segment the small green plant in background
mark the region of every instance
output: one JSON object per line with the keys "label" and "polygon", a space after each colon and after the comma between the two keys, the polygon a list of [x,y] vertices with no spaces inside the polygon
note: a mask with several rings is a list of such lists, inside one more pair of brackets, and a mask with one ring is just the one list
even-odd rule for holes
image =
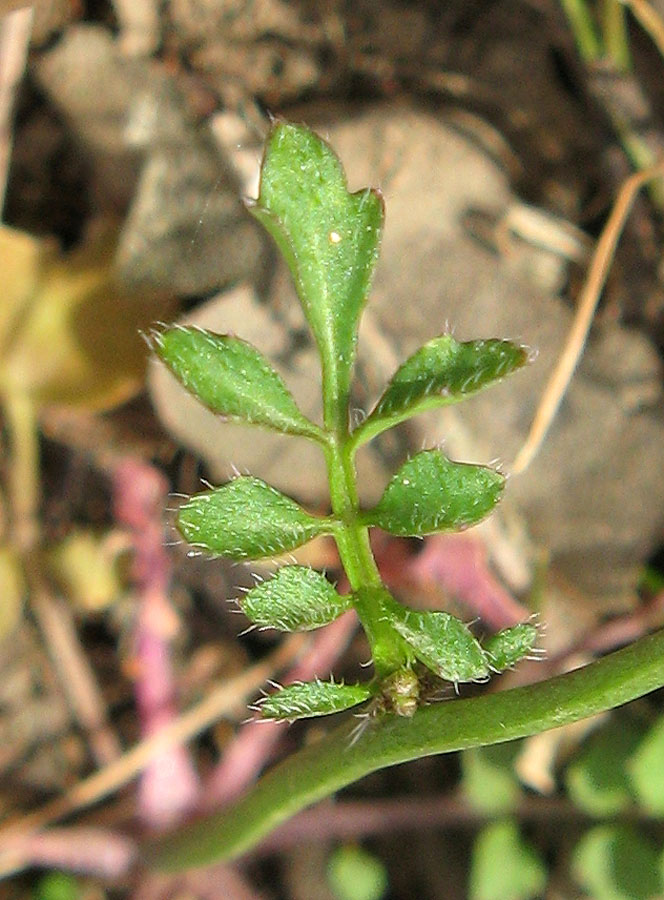
{"label": "small green plant in background", "polygon": [[376,507],[364,510],[359,504],[355,467],[355,452],[373,437],[424,410],[460,401],[525,364],[528,352],[522,347],[501,339],[460,343],[446,333],[423,346],[398,369],[374,408],[360,425],[350,430],[349,400],[359,323],[377,258],[383,220],[383,200],[375,190],[349,194],[341,165],[329,146],[306,128],[280,123],[271,130],[264,159],[259,198],[250,210],[275,239],[290,266],[302,306],[318,346],[322,365],[323,427],[303,416],[281,378],[257,349],[238,338],[179,326],[154,335],[154,349],[181,382],[215,413],[309,439],[319,445],[327,461],[332,514],[316,517],[258,478],[245,475],[189,499],[178,512],[177,527],[194,547],[236,560],[253,560],[289,552],[320,534],[333,535],[351,590],[341,595],[323,575],[304,566],[286,565],[239,600],[244,613],[255,625],[288,631],[309,630],[328,624],[349,608],[355,609],[367,635],[374,667],[374,679],[366,684],[341,684],[330,680],[291,685],[265,698],[260,714],[273,719],[294,719],[336,712],[373,699],[377,708],[413,716],[421,699],[421,670],[455,683],[483,680],[515,663],[532,649],[537,632],[531,623],[507,630],[481,645],[463,622],[446,612],[419,612],[404,608],[384,586],[369,545],[369,529],[375,526],[399,536],[420,536],[472,526],[489,513],[501,496],[505,478],[493,469],[450,461],[439,449],[424,450],[407,461],[391,479]]}
{"label": "small green plant in background", "polygon": [[[556,878],[580,885],[593,900],[647,900],[664,895],[664,845],[661,838],[661,825],[664,814],[664,791],[661,774],[664,767],[664,718],[645,704],[640,708],[619,710],[602,720],[576,751],[561,774],[559,795],[542,817],[541,800],[525,794],[515,773],[514,761],[523,747],[519,742],[472,749],[462,754],[462,789],[469,807],[488,822],[480,827],[473,844],[468,892],[471,900],[522,900],[545,895],[552,864]],[[560,828],[565,821],[567,852],[560,855]],[[551,841],[558,852],[555,860],[539,851]],[[568,856],[571,862],[566,872],[559,863]],[[536,846],[532,839],[533,827],[538,830]]]}
{"label": "small green plant in background", "polygon": [[[320,628],[350,608],[356,611],[370,646],[374,675],[366,683],[346,684],[332,680],[290,685],[269,695],[259,708],[265,718],[292,720],[338,712],[366,702],[372,715],[363,729],[348,721],[272,769],[238,802],[144,848],[147,861],[160,869],[180,870],[238,856],[293,813],[380,768],[433,754],[500,743],[572,722],[636,698],[664,684],[664,632],[651,635],[581,670],[521,688],[442,703],[431,703],[427,687],[435,678],[454,683],[483,681],[531,653],[538,634],[533,624],[522,623],[479,642],[464,623],[446,612],[417,611],[404,607],[384,586],[369,544],[369,529],[377,527],[397,536],[419,536],[471,527],[492,511],[504,488],[504,475],[490,468],[451,461],[437,448],[417,453],[394,474],[374,508],[360,506],[354,456],[367,441],[422,411],[458,402],[526,364],[527,350],[506,340],[490,339],[460,343],[447,334],[432,339],[399,367],[366,420],[351,429],[349,403],[358,327],[376,262],[383,221],[383,199],[373,190],[349,194],[340,161],[322,140],[305,128],[278,122],[270,132],[263,162],[259,197],[250,210],[272,235],[289,264],[303,309],[319,350],[322,370],[323,423],[314,423],[302,414],[280,376],[256,349],[239,338],[186,327],[168,328],[153,335],[154,350],[181,382],[213,412],[231,419],[303,437],[319,445],[327,463],[331,513],[316,516],[257,477],[246,475],[192,497],[178,510],[177,527],[193,547],[236,560],[254,560],[289,552],[320,535],[333,536],[350,588],[342,594],[321,574],[305,566],[285,565],[270,579],[255,586],[238,602],[254,625],[292,631]],[[490,858],[511,836],[504,828],[487,838]],[[535,861],[530,868],[532,885],[541,879]]]}

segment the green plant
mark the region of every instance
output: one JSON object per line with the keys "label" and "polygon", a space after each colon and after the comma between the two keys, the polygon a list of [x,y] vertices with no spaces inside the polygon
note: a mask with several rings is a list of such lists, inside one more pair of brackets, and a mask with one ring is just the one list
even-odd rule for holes
{"label": "green plant", "polygon": [[664,637],[650,638],[585,670],[533,687],[446,704],[427,705],[426,687],[432,677],[457,683],[484,680],[530,654],[538,634],[531,623],[520,624],[480,643],[460,620],[444,612],[421,612],[404,608],[384,586],[369,545],[369,529],[376,526],[398,536],[417,536],[472,526],[491,511],[501,495],[505,478],[487,467],[452,462],[436,449],[418,452],[393,475],[376,507],[361,509],[355,478],[355,453],[365,442],[419,412],[461,400],[525,364],[527,350],[508,341],[484,340],[462,343],[445,334],[424,345],[397,370],[369,416],[352,431],[349,424],[349,398],[358,327],[377,257],[383,218],[382,197],[369,189],[350,195],[339,160],[324,142],[305,128],[277,122],[269,136],[263,165],[259,198],[250,210],[272,235],[289,264],[304,311],[318,346],[322,365],[323,426],[311,422],[300,411],[279,375],[256,349],[238,338],[178,326],[153,335],[154,349],[184,385],[217,414],[313,440],[326,456],[332,514],[316,517],[258,478],[241,475],[223,486],[192,497],[179,510],[177,527],[195,547],[240,561],[289,552],[319,534],[333,535],[351,589],[342,596],[321,574],[302,566],[284,566],[271,580],[256,586],[240,602],[252,622],[288,631],[317,628],[353,607],[364,627],[373,659],[374,679],[361,685],[319,681],[288,686],[267,697],[259,709],[263,716],[286,720],[335,712],[369,701],[373,715],[354,741],[348,723],[270,772],[230,813],[211,817],[151,848],[151,858],[162,868],[183,868],[238,854],[296,810],[379,767],[433,753],[503,741],[592,714],[656,687],[664,681],[657,661]]}
{"label": "green plant", "polygon": [[493,508],[503,490],[504,476],[489,468],[452,462],[438,450],[425,450],[407,461],[391,480],[374,509],[360,509],[353,458],[359,447],[378,434],[425,409],[456,402],[523,365],[528,358],[524,348],[505,341],[492,340],[461,343],[444,334],[425,345],[399,368],[369,416],[354,431],[349,428],[349,396],[359,321],[377,258],[383,219],[381,195],[371,189],[349,195],[341,165],[329,146],[305,128],[277,123],[269,138],[263,166],[259,200],[250,209],[275,239],[289,263],[303,307],[322,357],[323,428],[303,416],[279,375],[255,348],[238,338],[179,326],[153,335],[154,349],[181,382],[215,413],[310,439],[322,448],[328,467],[332,515],[312,516],[292,500],[253,476],[239,476],[225,485],[190,498],[178,512],[177,526],[188,542],[207,551],[241,561],[289,552],[319,534],[333,534],[352,590],[343,596],[320,573],[295,564],[280,568],[274,578],[255,587],[238,602],[252,623],[285,631],[308,630],[328,624],[348,608],[355,608],[369,641],[376,677],[367,684],[348,685],[321,681],[289,686],[265,698],[260,711],[264,717],[292,719],[335,712],[374,698],[377,704],[400,714],[413,715],[420,699],[419,663],[440,678],[455,682],[482,680],[514,663],[532,648],[537,630],[528,623],[502,633],[483,647],[460,620],[444,612],[418,612],[404,608],[384,587],[369,544],[369,527],[377,526],[396,535],[417,536],[474,525]]}

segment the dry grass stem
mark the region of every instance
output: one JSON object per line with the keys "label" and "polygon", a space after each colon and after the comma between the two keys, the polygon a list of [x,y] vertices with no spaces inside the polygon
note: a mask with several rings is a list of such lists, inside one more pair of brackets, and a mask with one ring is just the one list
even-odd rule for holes
{"label": "dry grass stem", "polygon": [[638,192],[644,185],[656,178],[664,176],[664,161],[627,178],[620,189],[612,211],[597,244],[579,300],[573,323],[563,350],[543,393],[527,438],[519,451],[511,468],[513,475],[523,472],[530,464],[542,445],[557,412],[581,357],[598,303],[607,278],[619,239]]}

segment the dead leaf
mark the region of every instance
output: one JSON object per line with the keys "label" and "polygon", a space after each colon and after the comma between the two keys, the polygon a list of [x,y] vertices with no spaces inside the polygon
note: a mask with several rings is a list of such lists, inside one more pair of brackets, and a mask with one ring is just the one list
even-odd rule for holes
{"label": "dead leaf", "polygon": [[56,403],[96,410],[108,409],[130,398],[142,385],[148,350],[140,334],[157,318],[167,318],[173,304],[154,292],[130,291],[119,283],[114,272],[114,236],[107,232],[67,256],[57,256],[48,246],[22,233],[4,228],[0,231],[0,269],[8,298],[0,315],[0,344],[4,351],[0,371],[0,388],[5,394],[18,391],[28,394],[39,409]]}

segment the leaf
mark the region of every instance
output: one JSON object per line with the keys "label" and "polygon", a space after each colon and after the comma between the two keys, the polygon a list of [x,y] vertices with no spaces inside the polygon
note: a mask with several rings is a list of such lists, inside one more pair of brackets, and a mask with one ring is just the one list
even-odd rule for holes
{"label": "leaf", "polygon": [[264,356],[248,342],[229,335],[222,335],[192,327],[178,326],[153,335],[153,346],[160,358],[165,362],[181,383],[213,412],[249,423],[263,425],[280,432],[303,435],[316,439],[320,439],[320,429],[301,413],[283,381]]}
{"label": "leaf", "polygon": [[591,829],[580,841],[574,851],[573,868],[575,880],[596,900],[648,900],[661,896],[663,887],[658,871],[658,859],[654,848],[647,839],[631,827],[616,825],[602,825]]}
{"label": "leaf", "polygon": [[537,854],[524,842],[514,821],[510,819],[488,825],[478,835],[473,849],[470,878],[470,900],[529,900],[543,895],[547,879],[546,868]]}
{"label": "leaf", "polygon": [[482,643],[483,648],[489,660],[489,664],[494,671],[501,672],[513,666],[527,655],[533,648],[538,636],[537,628],[532,623],[520,623],[515,626],[507,628],[485,639]]}
{"label": "leaf", "polygon": [[269,134],[262,166],[259,198],[250,210],[274,238],[290,267],[299,297],[321,353],[324,379],[339,401],[346,398],[354,359],[359,319],[366,300],[378,253],[383,220],[383,204],[379,192],[366,189],[350,195],[341,163],[330,147],[316,135],[304,127],[278,122]]}
{"label": "leaf", "polygon": [[341,596],[325,577],[311,568],[293,565],[281,567],[273,577],[255,587],[238,601],[247,618],[257,625],[272,627],[288,632],[315,629],[333,621],[351,606],[351,596]]}
{"label": "leaf", "polygon": [[632,805],[633,801],[626,769],[626,762],[636,748],[641,732],[627,715],[619,713],[610,718],[609,723],[593,734],[580,750],[567,768],[565,778],[568,794],[575,805],[585,812],[595,817],[615,815]]}
{"label": "leaf", "polygon": [[526,348],[504,340],[481,340],[459,343],[451,335],[442,335],[425,344],[396,371],[387,388],[368,417],[357,429],[353,436],[353,445],[359,446],[383,431],[415,415],[430,409],[455,403],[491,384],[524,365],[529,358]]}
{"label": "leaf", "polygon": [[51,871],[40,877],[34,887],[32,895],[33,900],[78,900],[86,893],[77,879],[72,875],[63,872]]}
{"label": "leaf", "polygon": [[382,900],[388,889],[388,876],[386,868],[378,858],[360,847],[352,845],[338,848],[331,855],[328,866],[328,881],[336,900]]}
{"label": "leaf", "polygon": [[426,450],[415,455],[393,476],[377,506],[361,515],[363,523],[377,526],[393,534],[401,536],[419,536],[447,530],[460,530],[475,524],[488,514],[498,501],[504,486],[504,476],[488,467],[452,462],[439,450]]}
{"label": "leaf", "polygon": [[4,357],[11,345],[14,330],[31,301],[37,289],[43,264],[52,254],[46,242],[33,237],[25,232],[1,224],[0,229],[0,269],[3,281],[2,298],[0,305],[0,356]]}
{"label": "leaf", "polygon": [[294,721],[298,719],[336,713],[360,704],[371,697],[371,689],[365,684],[346,684],[316,680],[312,682],[298,682],[283,688],[260,701],[260,713],[263,718]]}
{"label": "leaf", "polygon": [[178,511],[177,526],[184,538],[195,547],[236,560],[263,558],[290,551],[318,535],[331,533],[335,526],[331,519],[313,517],[307,513],[293,500],[259,479],[251,476],[242,476],[218,488],[194,495]]}
{"label": "leaf", "polygon": [[463,776],[462,784],[464,794],[473,808],[493,817],[513,810],[520,796],[519,786],[514,770],[514,762],[520,747],[519,743],[514,741],[487,747],[480,747],[465,751],[461,756]]}
{"label": "leaf", "polygon": [[484,680],[489,676],[489,667],[484,651],[467,627],[459,619],[445,612],[423,612],[412,610],[403,610],[401,617],[395,618],[391,623],[395,629],[410,646],[418,659],[439,677],[457,683]]}
{"label": "leaf", "polygon": [[3,544],[0,548],[0,641],[6,639],[15,631],[21,620],[23,609],[23,603],[26,590],[23,571],[20,559],[14,548]]}
{"label": "leaf", "polygon": [[656,815],[664,815],[664,780],[661,775],[664,770],[664,715],[662,715],[641,742],[638,748],[627,764],[627,770],[632,788],[642,806],[650,813]]}
{"label": "leaf", "polygon": [[121,554],[126,552],[114,534],[99,535],[88,529],[74,529],[44,555],[50,574],[63,590],[69,602],[83,613],[99,613],[122,597],[124,588],[123,567],[119,564]]}
{"label": "leaf", "polygon": [[45,248],[40,252],[20,232],[7,234],[4,230],[0,232],[0,270],[3,274],[3,281],[17,279],[8,289],[8,306],[0,316],[0,390],[5,393],[22,392],[38,407],[61,404],[95,410],[108,409],[133,396],[142,385],[148,353],[139,331],[150,326],[156,316],[167,314],[173,303],[155,292],[129,290],[117,281],[113,266],[115,242],[113,233],[102,234],[68,255],[61,257]]}

